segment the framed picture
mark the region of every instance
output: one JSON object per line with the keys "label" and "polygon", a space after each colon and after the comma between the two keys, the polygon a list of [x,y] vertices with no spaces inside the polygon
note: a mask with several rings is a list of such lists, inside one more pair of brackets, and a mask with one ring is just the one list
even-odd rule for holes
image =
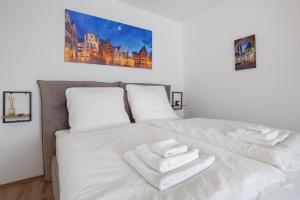
{"label": "framed picture", "polygon": [[239,39],[234,41],[235,51],[235,70],[240,70],[247,69],[256,68],[256,52],[255,35],[252,35],[247,37]]}
{"label": "framed picture", "polygon": [[67,62],[75,62],[106,65],[134,68],[152,69],[152,31],[101,18],[65,9],[65,39],[64,60]]}

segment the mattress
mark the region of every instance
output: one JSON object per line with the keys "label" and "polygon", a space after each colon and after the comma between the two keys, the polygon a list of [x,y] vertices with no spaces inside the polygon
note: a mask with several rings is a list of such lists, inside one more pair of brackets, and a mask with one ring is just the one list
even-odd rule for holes
{"label": "mattress", "polygon": [[[141,199],[171,200],[183,199],[187,200],[210,199],[221,199],[240,200],[255,199],[261,196],[263,191],[276,187],[283,188],[286,183],[286,179],[284,173],[276,168],[266,164],[237,155],[183,134],[178,133],[148,125],[144,123],[139,123],[103,130],[90,131],[74,133],[70,134],[66,131],[61,131],[56,133],[57,138],[56,142],[59,173],[60,193],[60,200],[69,200],[120,199],[124,200]],[[123,153],[127,150],[135,148],[138,145],[144,143],[151,143],[170,138],[175,138],[180,142],[195,148],[199,148],[200,154],[211,155],[216,157],[214,164],[208,169],[185,182],[175,186],[165,191],[159,191],[150,185],[125,162],[123,158]]]}

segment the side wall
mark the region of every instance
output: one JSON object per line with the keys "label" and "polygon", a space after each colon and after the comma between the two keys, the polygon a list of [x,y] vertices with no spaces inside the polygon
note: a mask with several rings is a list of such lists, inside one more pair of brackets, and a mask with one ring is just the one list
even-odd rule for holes
{"label": "side wall", "polygon": [[[190,20],[184,24],[184,79],[185,103],[189,105],[184,117],[197,117],[220,118],[233,120],[246,121],[268,125],[276,127],[300,131],[300,91],[299,87],[300,83],[299,75],[300,71],[299,57],[300,47],[300,0],[288,0],[284,1],[278,0],[271,1],[265,0],[255,0],[251,1],[241,0],[226,0],[199,16]],[[257,58],[257,69],[234,71],[234,40],[252,34],[256,34]]]}

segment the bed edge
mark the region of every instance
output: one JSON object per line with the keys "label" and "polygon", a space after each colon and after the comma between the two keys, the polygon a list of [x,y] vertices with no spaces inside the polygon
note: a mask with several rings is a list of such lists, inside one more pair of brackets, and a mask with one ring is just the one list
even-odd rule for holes
{"label": "bed edge", "polygon": [[52,184],[53,198],[54,200],[58,200],[60,199],[60,195],[59,182],[58,169],[58,165],[56,156],[54,156],[52,157],[51,166]]}

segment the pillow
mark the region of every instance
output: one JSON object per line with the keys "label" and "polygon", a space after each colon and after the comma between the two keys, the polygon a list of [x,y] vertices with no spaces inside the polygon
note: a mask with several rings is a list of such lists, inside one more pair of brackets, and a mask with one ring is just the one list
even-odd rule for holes
{"label": "pillow", "polygon": [[69,124],[71,128],[71,132],[98,129],[112,127],[112,126],[130,123],[129,117],[125,110],[123,97],[124,93],[122,88],[112,87],[94,88],[86,87],[84,88],[70,88],[66,90],[67,106],[69,114]]}
{"label": "pillow", "polygon": [[128,84],[126,87],[129,104],[130,105],[133,117],[137,123],[138,122],[147,121],[157,119],[176,119],[178,118],[169,103],[165,88],[162,86],[144,86]]}

